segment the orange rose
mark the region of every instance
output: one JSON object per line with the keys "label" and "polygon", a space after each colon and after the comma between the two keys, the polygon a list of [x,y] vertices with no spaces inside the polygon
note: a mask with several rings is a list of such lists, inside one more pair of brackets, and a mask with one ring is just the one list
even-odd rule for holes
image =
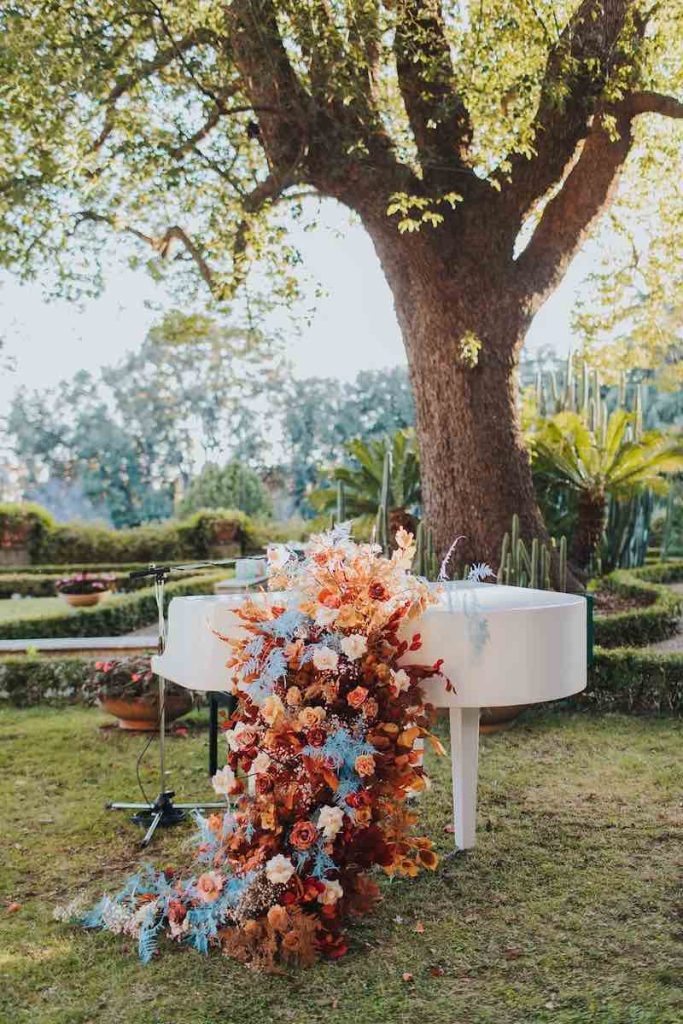
{"label": "orange rose", "polygon": [[369,595],[372,600],[380,602],[386,601],[390,596],[389,592],[383,582],[379,580],[373,580],[370,584],[368,590]]}
{"label": "orange rose", "polygon": [[284,932],[289,925],[289,915],[284,907],[278,904],[274,904],[268,911],[267,916],[268,923],[275,931]]}
{"label": "orange rose", "polygon": [[300,946],[300,938],[297,932],[292,930],[283,935],[282,944],[285,949],[290,952],[297,952]]}
{"label": "orange rose", "polygon": [[328,608],[333,609],[339,608],[341,604],[341,599],[339,595],[327,589],[322,589],[318,595],[318,603]]}
{"label": "orange rose", "polygon": [[375,770],[375,761],[373,755],[360,755],[356,758],[354,766],[357,773],[362,776],[369,776],[374,774]]}
{"label": "orange rose", "polygon": [[362,706],[366,699],[368,694],[368,689],[358,686],[349,692],[346,699],[349,705],[354,709],[358,709]]}
{"label": "orange rose", "polygon": [[290,834],[290,841],[293,846],[300,850],[305,850],[309,848],[316,842],[318,835],[318,830],[312,822],[303,820],[295,823]]}

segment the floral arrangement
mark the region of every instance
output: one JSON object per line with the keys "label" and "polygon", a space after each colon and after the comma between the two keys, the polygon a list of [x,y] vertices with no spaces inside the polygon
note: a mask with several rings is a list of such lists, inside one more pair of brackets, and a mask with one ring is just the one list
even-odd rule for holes
{"label": "floral arrangement", "polygon": [[59,594],[80,595],[100,594],[112,589],[114,577],[110,575],[95,576],[86,572],[80,572],[58,580],[55,584],[55,588]]}
{"label": "floral arrangement", "polygon": [[420,648],[420,636],[407,626],[432,600],[427,583],[409,573],[415,549],[411,535],[399,529],[396,551],[386,559],[375,545],[352,543],[343,527],[312,540],[302,561],[286,552],[271,567],[271,586],[282,591],[241,606],[242,636],[231,642],[229,662],[239,709],[225,724],[227,763],[213,778],[214,789],[226,798],[226,812],[199,817],[198,871],[190,880],[148,869],[132,878],[116,898],[105,897],[84,919],[84,925],[137,936],[142,961],[150,960],[162,932],[205,953],[212,946],[251,966],[271,970],[278,961],[308,965],[321,956],[337,959],[347,951],[346,927],[350,919],[369,912],[381,896],[370,869],[378,868],[390,876],[414,876],[423,868],[433,870],[438,862],[429,839],[414,833],[419,815],[406,799],[428,786],[419,741],[428,740],[440,754],[444,751],[429,729],[434,709],[424,703],[420,680],[440,673],[440,665],[401,667],[402,655]]}
{"label": "floral arrangement", "polygon": [[[158,700],[158,681],[151,669],[150,656],[136,656],[95,662],[94,669],[87,685],[87,690],[100,700],[115,700],[134,701],[139,700],[155,704]],[[175,693],[186,694],[187,690],[167,681],[166,690],[168,695]]]}

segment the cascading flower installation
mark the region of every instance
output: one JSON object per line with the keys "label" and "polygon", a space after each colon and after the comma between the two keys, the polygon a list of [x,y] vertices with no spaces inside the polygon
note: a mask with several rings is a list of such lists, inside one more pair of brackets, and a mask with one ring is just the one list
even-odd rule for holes
{"label": "cascading flower installation", "polygon": [[418,813],[406,800],[428,785],[418,740],[428,740],[440,754],[442,746],[429,730],[434,710],[424,702],[420,681],[440,673],[440,665],[401,667],[404,652],[419,650],[420,637],[407,626],[432,600],[427,584],[409,572],[415,550],[411,535],[402,529],[396,536],[397,550],[386,559],[375,545],[353,543],[343,527],[310,541],[304,561],[288,553],[279,565],[271,565],[271,593],[246,602],[238,612],[243,625],[228,662],[239,707],[225,725],[227,763],[213,779],[214,789],[227,797],[226,812],[199,819],[201,870],[189,881],[150,870],[134,877],[116,898],[105,897],[84,920],[85,925],[138,936],[141,959],[149,960],[162,932],[205,953],[212,945],[249,965],[269,969],[279,960],[308,965],[321,955],[336,959],[347,951],[347,920],[370,911],[379,899],[379,888],[368,872],[376,866],[389,875],[413,876],[438,864],[430,839],[414,834]]}

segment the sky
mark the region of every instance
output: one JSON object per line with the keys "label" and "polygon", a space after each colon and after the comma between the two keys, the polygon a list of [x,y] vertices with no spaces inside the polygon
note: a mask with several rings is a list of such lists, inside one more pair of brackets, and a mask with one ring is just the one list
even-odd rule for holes
{"label": "sky", "polygon": [[[159,302],[182,309],[182,298],[168,299],[143,271],[123,270],[112,261],[104,294],[79,306],[65,301],[46,301],[40,283],[21,284],[6,273],[0,275],[0,335],[5,341],[4,353],[15,363],[14,373],[0,372],[0,414],[5,411],[17,386],[43,389],[83,369],[94,370],[117,361],[127,350],[139,347],[148,328],[159,318]],[[287,352],[297,376],[328,376],[351,380],[359,371],[394,366],[406,360],[393,309],[392,298],[368,235],[339,208],[322,205],[322,224],[313,232],[298,231],[295,240],[302,253],[306,272],[322,284],[324,294],[317,300],[311,324],[287,339]],[[538,314],[526,342],[530,349],[549,342],[562,354],[571,347],[570,316],[576,290],[590,266],[590,253],[578,257],[561,287]]]}

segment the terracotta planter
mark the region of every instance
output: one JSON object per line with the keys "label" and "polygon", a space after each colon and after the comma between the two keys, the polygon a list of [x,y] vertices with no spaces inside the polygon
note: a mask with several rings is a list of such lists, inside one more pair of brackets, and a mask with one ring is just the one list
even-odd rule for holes
{"label": "terracotta planter", "polygon": [[[158,707],[156,701],[133,700],[105,698],[100,700],[100,705],[106,712],[119,719],[119,728],[124,730],[158,732]],[[166,694],[166,723],[170,722],[189,712],[192,707],[192,695],[188,692],[179,694]]]}
{"label": "terracotta planter", "polygon": [[480,714],[480,725],[479,730],[481,734],[494,734],[509,729],[517,718],[528,705],[515,705],[513,706],[507,706],[482,708]]}
{"label": "terracotta planter", "polygon": [[88,607],[96,605],[106,595],[106,591],[83,594],[73,594],[61,593],[59,596],[63,598],[71,607]]}

